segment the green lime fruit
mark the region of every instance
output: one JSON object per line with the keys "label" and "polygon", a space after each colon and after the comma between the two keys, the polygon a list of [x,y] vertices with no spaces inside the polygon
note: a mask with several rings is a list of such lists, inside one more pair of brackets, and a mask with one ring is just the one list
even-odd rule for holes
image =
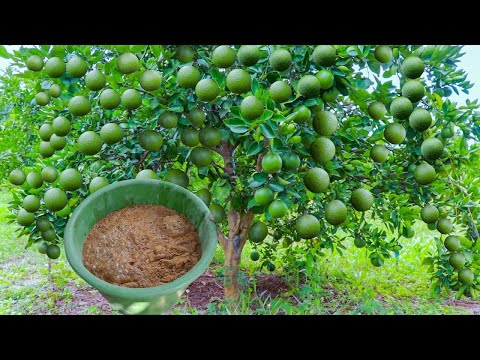
{"label": "green lime fruit", "polygon": [[219,88],[217,82],[212,79],[206,78],[208,79],[203,79],[198,82],[195,87],[195,93],[199,100],[206,102],[209,102],[215,99],[216,99],[219,94]]}
{"label": "green lime fruit", "polygon": [[285,216],[288,212],[288,207],[286,203],[282,200],[280,199],[276,199],[270,203],[268,207],[268,211],[273,218],[280,218]]}
{"label": "green lime fruit", "polygon": [[310,150],[311,154],[315,161],[316,161],[320,164],[325,164],[331,160],[332,160],[335,155],[335,146],[333,142],[329,139],[325,137],[318,137],[311,145]]}
{"label": "green lime fruit", "polygon": [[458,252],[457,252],[450,254],[449,261],[450,265],[451,265],[456,269],[462,269],[464,266],[466,262],[464,255]]}
{"label": "green lime fruit", "polygon": [[392,50],[389,46],[385,45],[380,45],[375,48],[374,55],[377,61],[381,63],[389,63],[393,58],[393,54]]}
{"label": "green lime fruit", "polygon": [[319,95],[320,93],[321,87],[321,83],[318,79],[318,78],[313,75],[305,75],[300,78],[300,79],[298,83],[298,91],[300,95],[308,99],[309,98],[315,97]]}
{"label": "green lime fruit", "polygon": [[22,205],[25,210],[29,212],[33,213],[39,210],[40,206],[40,200],[37,196],[33,195],[27,195],[24,199]]}
{"label": "green lime fruit", "polygon": [[86,73],[88,69],[88,65],[86,61],[77,56],[74,56],[67,62],[66,67],[66,71],[71,77],[75,78],[79,78],[83,77]]}
{"label": "green lime fruit", "polygon": [[65,73],[66,69],[66,65],[64,61],[58,57],[52,57],[46,62],[45,66],[45,70],[48,76],[52,78],[59,78]]}
{"label": "green lime fruit", "polygon": [[150,180],[148,179],[154,180],[158,180],[160,179],[156,173],[152,170],[148,169],[143,169],[145,170],[141,170],[136,176],[136,179],[143,179]]}
{"label": "green lime fruit", "polygon": [[296,221],[295,228],[297,235],[301,238],[306,239],[310,239],[315,237],[319,235],[321,229],[319,220],[315,216],[308,214],[306,214],[299,217]]}
{"label": "green lime fruit", "polygon": [[328,103],[334,102],[337,98],[339,94],[339,91],[335,88],[337,87],[333,87],[327,90],[322,93],[322,100]]}
{"label": "green lime fruit", "polygon": [[53,228],[49,228],[44,232],[41,233],[42,239],[48,242],[53,242],[56,238],[56,234],[54,229]]}
{"label": "green lime fruit", "polygon": [[167,111],[162,113],[159,117],[158,121],[161,126],[166,129],[176,128],[178,123],[178,116],[173,112]]}
{"label": "green lime fruit", "polygon": [[252,243],[260,243],[267,237],[268,233],[268,227],[263,222],[259,221],[255,221],[251,226],[248,233],[249,238]]}
{"label": "green lime fruit", "polygon": [[109,183],[107,179],[103,177],[98,176],[94,178],[93,178],[90,183],[89,186],[89,190],[91,194],[95,192],[108,185],[109,185]]}
{"label": "green lime fruit", "polygon": [[436,225],[437,230],[441,233],[444,234],[448,234],[452,232],[453,230],[453,225],[452,221],[446,218],[441,218],[443,219],[439,219]]}
{"label": "green lime fruit", "polygon": [[86,131],[80,135],[77,141],[77,146],[80,152],[86,155],[94,155],[98,153],[102,148],[103,142],[102,138],[96,132],[92,131]]}
{"label": "green lime fruit", "polygon": [[354,246],[357,248],[364,248],[366,246],[366,242],[364,238],[359,236],[356,236],[354,240]]}
{"label": "green lime fruit", "polygon": [[82,176],[78,170],[71,168],[70,168],[61,172],[59,178],[59,183],[62,188],[67,191],[74,191],[78,189],[82,186],[83,182]]}
{"label": "green lime fruit", "polygon": [[40,155],[44,158],[48,158],[52,156],[53,155],[55,151],[51,146],[49,142],[43,141],[42,141],[39,146],[39,151]]}
{"label": "green lime fruit", "polygon": [[141,104],[142,102],[142,98],[139,92],[135,89],[126,89],[121,96],[121,103],[124,108],[128,110],[134,110],[138,108]]}
{"label": "green lime fruit", "polygon": [[422,83],[417,80],[409,80],[405,82],[405,83],[402,87],[402,96],[407,98],[413,103],[420,101],[425,95],[425,89]]}
{"label": "green lime fruit", "polygon": [[44,61],[43,61],[42,57],[41,57],[37,55],[32,55],[27,59],[26,64],[27,68],[32,71],[36,72],[41,71],[44,65]]}
{"label": "green lime fruit", "polygon": [[162,80],[162,76],[160,72],[155,70],[145,70],[141,75],[139,79],[140,84],[143,89],[147,91],[153,91],[158,90],[161,86]]}
{"label": "green lime fruit", "polygon": [[386,149],[384,145],[375,145],[371,148],[370,152],[370,156],[372,160],[379,163],[383,163],[387,160],[389,155],[389,151]]}
{"label": "green lime fruit", "polygon": [[215,48],[212,55],[212,61],[217,67],[222,68],[227,68],[231,67],[234,63],[236,58],[236,55],[235,50],[230,47],[226,45],[222,45]]}
{"label": "green lime fruit", "polygon": [[180,137],[183,144],[189,147],[193,147],[197,146],[200,142],[199,141],[199,132],[198,130],[186,128],[182,132]]}
{"label": "green lime fruit", "polygon": [[241,45],[237,53],[237,59],[240,64],[244,66],[252,66],[256,64],[260,58],[260,53],[257,45]]}
{"label": "green lime fruit", "polygon": [[271,272],[275,271],[275,267],[276,268],[274,264],[272,262],[268,262],[266,265],[267,270]]}
{"label": "green lime fruit", "polygon": [[282,160],[280,155],[274,152],[270,151],[269,151],[263,158],[261,162],[262,168],[264,172],[272,174],[280,171],[282,167]]}
{"label": "green lime fruit", "polygon": [[206,117],[205,113],[200,109],[198,108],[192,108],[188,113],[186,116],[194,126],[200,127],[204,124]]}
{"label": "green lime fruit", "polygon": [[121,98],[117,91],[116,91],[112,89],[106,89],[101,92],[101,93],[99,98],[101,107],[108,110],[112,110],[116,108],[120,105],[121,99]]}
{"label": "green lime fruit", "polygon": [[451,138],[454,136],[454,130],[453,123],[447,123],[443,129],[442,129],[441,133],[442,137],[446,139]]}
{"label": "green lime fruit", "polygon": [[422,163],[415,168],[414,173],[414,177],[418,184],[421,185],[427,185],[433,182],[436,178],[436,174],[435,170],[430,164],[426,163]]}
{"label": "green lime fruit", "polygon": [[310,119],[311,115],[312,114],[310,109],[304,105],[302,105],[300,106],[295,108],[294,111],[295,113],[296,111],[297,115],[294,120],[297,123],[302,123],[306,122]]}
{"label": "green lime fruit", "polygon": [[265,206],[270,204],[274,199],[274,195],[273,191],[269,188],[265,187],[261,188],[258,188],[255,192],[254,197],[256,202],[260,205],[261,205]]}
{"label": "green lime fruit", "polygon": [[93,70],[88,73],[85,78],[85,83],[86,87],[92,91],[97,91],[102,89],[106,84],[106,78],[104,74],[98,70]]}
{"label": "green lime fruit", "polygon": [[226,214],[224,208],[218,204],[214,203],[211,203],[209,207],[209,209],[214,218],[214,220],[216,223],[220,223],[222,221],[226,218]]}
{"label": "green lime fruit", "polygon": [[427,228],[430,230],[436,230],[436,223],[430,223],[432,224],[427,224]]}
{"label": "green lime fruit", "polygon": [[420,214],[423,221],[427,224],[436,223],[439,218],[439,212],[438,208],[432,205],[429,204],[422,208],[422,209]]}
{"label": "green lime fruit", "polygon": [[52,225],[48,219],[44,216],[40,217],[36,220],[36,226],[39,231],[43,232],[49,229]]}
{"label": "green lime fruit", "polygon": [[205,127],[206,128],[202,128],[199,132],[199,140],[202,145],[206,147],[212,148],[215,147],[221,143],[221,136],[220,132],[217,128],[213,128]]}
{"label": "green lime fruit", "polygon": [[410,228],[404,228],[403,235],[406,238],[413,238],[415,234],[415,233],[414,229]]}
{"label": "green lime fruit", "polygon": [[68,200],[67,196],[64,191],[58,188],[52,188],[48,190],[47,190],[43,198],[45,206],[50,210],[53,211],[58,211],[64,208],[67,204]]}
{"label": "green lime fruit", "polygon": [[191,46],[187,45],[181,45],[176,47],[175,56],[181,63],[186,63],[190,62],[194,59],[195,55],[195,51],[194,50]]}
{"label": "green lime fruit", "polygon": [[463,269],[459,271],[458,276],[458,281],[463,284],[466,285],[472,285],[474,281],[474,276],[473,272],[469,269]]}
{"label": "green lime fruit", "polygon": [[210,165],[213,161],[213,154],[211,150],[207,148],[203,147],[195,147],[192,151],[190,155],[190,159],[192,163],[196,166],[200,168],[203,167]]}
{"label": "green lime fruit", "polygon": [[371,263],[374,267],[381,267],[384,263],[384,259],[381,257],[375,257],[370,259]]}
{"label": "green lime fruit", "polygon": [[274,102],[279,103],[283,103],[289,100],[289,99],[292,95],[292,91],[290,86],[284,81],[279,80],[275,82],[270,86],[269,91],[269,96]]}
{"label": "green lime fruit", "polygon": [[288,50],[281,48],[274,50],[271,54],[269,58],[269,61],[270,65],[274,71],[278,71],[281,72],[287,70],[290,66],[292,62],[292,58],[291,55]]}
{"label": "green lime fruit", "polygon": [[402,64],[401,68],[403,73],[407,78],[412,79],[416,79],[420,77],[423,73],[424,71],[424,64],[422,60],[418,57],[416,56],[410,56],[406,58],[405,58]]}
{"label": "green lime fruit", "polygon": [[319,45],[315,47],[315,48],[312,55],[313,60],[317,65],[321,66],[328,67],[334,64],[336,59],[336,50],[333,46],[329,45]]}
{"label": "green lime fruit", "polygon": [[320,111],[314,116],[313,121],[313,127],[318,134],[322,136],[329,136],[333,134],[338,128],[338,122],[336,116],[332,113],[328,111]]}
{"label": "green lime fruit", "polygon": [[310,169],[305,173],[304,182],[305,187],[310,191],[314,193],[321,193],[326,191],[330,184],[330,178],[327,172],[321,168],[315,167]]}
{"label": "green lime fruit", "polygon": [[332,72],[328,70],[321,70],[315,74],[316,78],[319,80],[321,89],[325,90],[330,88],[333,86],[334,80],[334,76]]}
{"label": "green lime fruit", "polygon": [[401,96],[400,97],[396,97],[391,103],[390,107],[390,111],[393,117],[398,118],[396,119],[402,120],[406,119],[410,116],[413,111],[413,107],[412,103],[408,98]]}
{"label": "green lime fruit", "polygon": [[56,134],[53,134],[50,139],[50,146],[55,150],[61,150],[65,147],[67,142],[66,138],[61,136],[57,136]]}
{"label": "green lime fruit", "polygon": [[13,184],[14,185],[20,186],[23,185],[26,179],[26,176],[24,172],[20,169],[15,169],[11,171],[8,178],[9,182]]}
{"label": "green lime fruit", "polygon": [[260,258],[260,254],[258,252],[254,251],[250,254],[250,259],[253,261],[258,261]]}
{"label": "green lime fruit", "polygon": [[300,157],[296,154],[292,152],[290,152],[285,154],[282,158],[282,163],[285,169],[286,169],[290,171],[295,171],[299,167],[301,162]]}
{"label": "green lime fruit", "polygon": [[100,131],[100,136],[101,138],[106,144],[111,145],[120,142],[123,138],[124,134],[123,130],[118,124],[114,123],[108,123],[104,125],[103,125]]}
{"label": "green lime fruit", "polygon": [[61,93],[61,86],[57,84],[52,84],[49,89],[48,95],[49,94],[52,98],[56,98],[60,97]]}
{"label": "green lime fruit", "polygon": [[48,244],[42,241],[43,242],[40,242],[37,246],[37,251],[42,254],[46,254],[47,252]]}
{"label": "green lime fruit", "polygon": [[51,259],[57,259],[60,255],[61,251],[59,247],[58,246],[54,244],[49,244],[47,250],[47,256]]}
{"label": "green lime fruit", "polygon": [[455,252],[459,251],[462,247],[460,240],[457,236],[452,235],[448,235],[444,242],[444,244],[445,248],[451,252]]}
{"label": "green lime fruit", "polygon": [[204,202],[207,207],[210,205],[211,201],[211,195],[208,189],[204,188],[199,190],[194,194],[196,195]]}
{"label": "green lime fruit", "polygon": [[50,98],[48,94],[45,92],[40,92],[36,94],[35,97],[36,104],[40,106],[44,106],[48,104]]}
{"label": "green lime fruit", "polygon": [[423,157],[427,160],[434,160],[438,159],[442,156],[444,148],[442,141],[434,137],[430,138],[428,138],[423,141],[421,147],[421,153]]}
{"label": "green lime fruit", "polygon": [[370,103],[367,110],[368,114],[374,119],[377,120],[383,119],[386,113],[386,109],[384,104],[383,103],[378,101],[373,101],[375,102]]}
{"label": "green lime fruit", "polygon": [[249,120],[255,120],[263,114],[264,108],[264,102],[255,96],[251,95],[243,99],[240,106],[240,111],[242,116]]}
{"label": "green lime fruit", "polygon": [[246,71],[242,69],[233,69],[227,76],[226,81],[226,85],[228,89],[232,92],[236,94],[242,94],[251,90],[252,80],[250,74]]}
{"label": "green lime fruit", "polygon": [[373,197],[372,193],[368,190],[364,188],[358,188],[352,192],[351,199],[352,206],[358,211],[366,211],[370,209],[372,207],[374,198]]}
{"label": "green lime fruit", "polygon": [[401,124],[397,123],[390,123],[385,127],[384,132],[384,136],[385,140],[392,144],[398,144],[402,143],[405,139],[406,135],[406,130]]}
{"label": "green lime fruit", "polygon": [[44,141],[49,141],[51,137],[54,132],[53,130],[53,126],[50,124],[43,124],[39,129],[39,134],[40,138]]}
{"label": "green lime fruit", "polygon": [[34,223],[35,219],[35,218],[34,214],[22,208],[23,209],[20,209],[17,215],[17,223],[22,226],[28,226]]}
{"label": "green lime fruit", "polygon": [[155,131],[151,130],[144,130],[140,135],[138,139],[138,143],[144,150],[149,151],[156,151],[160,149],[163,144],[163,138],[161,134]]}
{"label": "green lime fruit", "polygon": [[165,178],[164,180],[186,188],[188,187],[189,183],[189,179],[188,175],[184,172],[180,170],[176,169],[171,169],[166,173]]}
{"label": "green lime fruit", "polygon": [[325,217],[328,223],[336,226],[344,223],[347,218],[347,209],[345,205],[342,201],[338,200],[331,200],[325,207]]}
{"label": "green lime fruit", "polygon": [[35,189],[39,188],[43,185],[43,181],[40,172],[31,172],[27,175],[26,180],[26,181],[28,185],[30,188]]}
{"label": "green lime fruit", "polygon": [[422,132],[426,130],[431,126],[432,122],[432,118],[429,112],[425,109],[421,108],[416,108],[411,114],[409,118],[409,124],[411,128],[417,131]]}
{"label": "green lime fruit", "polygon": [[66,117],[62,116],[58,116],[53,120],[52,125],[52,132],[57,135],[60,136],[66,136],[71,130],[71,124],[69,120]]}
{"label": "green lime fruit", "polygon": [[74,96],[69,102],[68,107],[71,114],[75,116],[83,116],[87,114],[91,111],[91,105],[88,99],[84,96]]}
{"label": "green lime fruit", "polygon": [[141,65],[139,60],[136,55],[132,53],[127,52],[122,54],[117,58],[117,69],[123,74],[129,74],[133,73],[139,69]]}
{"label": "green lime fruit", "polygon": [[180,87],[185,88],[189,88],[194,89],[197,84],[200,81],[201,77],[200,71],[196,68],[190,65],[187,65],[180,68],[177,74],[177,82]]}

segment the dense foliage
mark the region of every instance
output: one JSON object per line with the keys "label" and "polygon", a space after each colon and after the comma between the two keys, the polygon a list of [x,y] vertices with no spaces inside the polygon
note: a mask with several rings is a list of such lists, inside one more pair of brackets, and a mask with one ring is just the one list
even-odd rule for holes
{"label": "dense foliage", "polygon": [[[52,183],[41,182],[37,189],[28,180],[15,188],[12,221],[21,211],[22,233],[30,236],[27,246],[40,243],[39,252],[60,241],[69,215],[82,199],[105,184],[138,176],[165,179],[194,191],[209,205],[223,235],[220,240],[226,254],[226,278],[236,277],[242,248],[249,237],[256,248],[251,257],[272,272],[278,263],[301,267],[328,254],[328,250],[342,252],[344,241],[354,241],[357,248],[366,248],[373,267],[401,251],[400,236],[413,237],[412,224],[418,220],[428,221],[439,251],[424,260],[432,272],[435,293],[443,286],[459,289],[459,294],[471,295],[480,284],[478,220],[479,181],[475,174],[464,170],[478,164],[480,127],[477,100],[460,106],[449,99],[452,92],[467,91],[472,85],[456,64],[461,54],[460,46],[191,46],[42,46],[1,54],[14,62],[2,77],[0,170],[6,178],[15,166],[27,174],[52,166],[61,174],[65,169],[77,169],[81,175],[78,185],[73,170],[54,178]],[[53,187],[66,192],[68,204],[45,206],[46,192]],[[61,115],[71,123],[71,130],[59,135],[52,133],[50,124]],[[36,195],[41,205],[27,203],[34,218],[21,208],[27,195]],[[44,227],[36,221],[45,215],[53,226]],[[238,287],[235,280],[226,286]],[[449,246],[443,244],[450,235]]]}

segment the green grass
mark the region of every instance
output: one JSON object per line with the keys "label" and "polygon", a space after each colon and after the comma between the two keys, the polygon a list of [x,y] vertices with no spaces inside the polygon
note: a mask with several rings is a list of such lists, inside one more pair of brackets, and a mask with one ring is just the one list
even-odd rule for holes
{"label": "green grass", "polygon": [[[398,258],[386,260],[383,267],[377,268],[371,266],[364,249],[357,249],[349,243],[343,257],[336,253],[311,263],[303,270],[283,268],[278,262],[276,273],[284,279],[290,289],[284,294],[277,298],[255,292],[259,273],[258,263],[249,260],[250,244],[244,251],[242,265],[245,269],[242,279],[247,289],[242,296],[238,313],[247,314],[462,314],[470,312],[461,307],[448,306],[445,301],[453,296],[446,294],[434,299],[429,292],[430,280],[426,267],[421,265],[423,259],[434,245],[429,231],[422,225],[417,225],[415,238],[401,240],[404,247]],[[79,301],[74,292],[81,291],[85,294],[97,294],[94,290],[74,273],[68,264],[63,253],[59,259],[51,262],[51,279],[49,275],[47,258],[32,248],[24,250],[26,238],[16,239],[15,224],[7,225],[4,217],[9,213],[7,205],[11,195],[5,190],[0,193],[0,314],[57,314],[62,313],[105,314],[109,310],[97,304]],[[226,314],[230,311],[223,302],[211,302],[205,311],[192,308],[183,297],[181,303],[172,310],[173,314]],[[218,248],[212,269],[221,276],[222,251]]]}

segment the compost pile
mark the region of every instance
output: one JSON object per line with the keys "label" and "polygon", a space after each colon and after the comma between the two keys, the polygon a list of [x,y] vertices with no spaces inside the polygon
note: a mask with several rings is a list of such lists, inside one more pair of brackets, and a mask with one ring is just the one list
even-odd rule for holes
{"label": "compost pile", "polygon": [[137,205],[124,208],[111,213],[96,223],[89,233],[85,241],[83,249],[83,262],[86,268],[96,276],[110,283],[126,287],[135,288],[151,287],[170,282],[183,275],[187,272],[199,261],[201,254],[199,238],[196,228],[182,215],[161,205]]}

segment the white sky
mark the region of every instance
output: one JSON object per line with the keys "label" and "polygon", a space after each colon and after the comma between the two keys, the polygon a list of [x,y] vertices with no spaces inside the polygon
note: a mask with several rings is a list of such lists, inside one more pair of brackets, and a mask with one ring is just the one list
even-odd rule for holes
{"label": "white sky", "polygon": [[[480,61],[480,45],[468,45],[463,48],[465,54],[460,60],[459,67],[466,70],[468,75],[467,79],[475,84],[470,90],[470,94],[465,94],[461,92],[459,96],[454,93],[450,97],[452,101],[456,101],[460,103],[464,103],[466,99],[474,100],[475,99],[480,99],[480,68],[478,65]],[[0,58],[0,69],[4,69],[8,65],[10,61],[4,58]],[[17,49],[21,46],[19,45],[5,45],[6,49],[10,51]]]}

